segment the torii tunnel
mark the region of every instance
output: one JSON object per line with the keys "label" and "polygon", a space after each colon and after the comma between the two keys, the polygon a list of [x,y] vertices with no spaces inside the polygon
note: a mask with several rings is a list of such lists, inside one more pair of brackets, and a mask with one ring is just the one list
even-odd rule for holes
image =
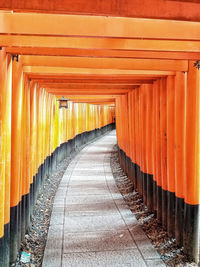
{"label": "torii tunnel", "polygon": [[[46,176],[54,170],[57,163],[78,146],[102,134],[116,126],[120,163],[150,211],[155,212],[157,218],[169,235],[176,238],[177,245],[184,247],[185,253],[198,263],[199,259],[199,215],[200,193],[200,70],[200,1],[190,1],[140,0],[97,1],[89,0],[58,0],[6,1],[0,0],[0,163],[0,266],[5,267],[16,260],[19,245],[29,227],[31,214],[39,191]],[[68,109],[60,109],[57,99],[63,96],[69,99]]]}

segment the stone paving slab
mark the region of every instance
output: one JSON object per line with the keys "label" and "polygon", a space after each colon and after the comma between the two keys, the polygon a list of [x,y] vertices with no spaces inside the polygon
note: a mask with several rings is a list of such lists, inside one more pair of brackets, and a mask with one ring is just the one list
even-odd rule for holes
{"label": "stone paving slab", "polygon": [[95,193],[99,195],[102,194],[104,195],[109,194],[109,190],[107,186],[107,185],[102,183],[101,185],[95,185],[93,186],[88,184],[84,185],[69,185],[68,190],[68,195],[85,195],[91,194],[89,195],[94,195]]}
{"label": "stone paving slab", "polygon": [[67,232],[73,232],[100,231],[121,230],[127,229],[125,224],[123,220],[120,215],[121,214],[114,215],[110,214],[112,215],[104,216],[83,216],[65,217],[65,222],[64,227]]}
{"label": "stone paving slab", "polygon": [[55,197],[48,236],[43,263],[43,267],[86,267],[105,266],[109,267],[124,266],[129,267],[158,266],[163,267],[165,265],[145,234],[127,205],[126,204],[115,183],[110,166],[110,153],[116,140],[114,131],[97,141],[87,146],[72,160],[63,177]]}
{"label": "stone paving slab", "polygon": [[85,204],[100,203],[104,203],[105,201],[111,203],[111,202],[114,203],[114,202],[111,195],[109,194],[105,195],[88,195],[70,196],[66,196],[65,201],[66,201],[65,205],[69,205],[74,204],[78,205],[79,204]]}
{"label": "stone paving slab", "polygon": [[104,170],[98,171],[100,170],[94,170],[88,169],[82,170],[84,169],[80,170],[82,171],[78,170],[73,171],[73,175],[78,176],[82,176],[80,177],[84,176],[88,177],[89,176],[103,176],[104,174]]}
{"label": "stone paving slab", "polygon": [[130,250],[108,251],[96,252],[74,253],[63,254],[63,260],[62,262],[64,267],[74,267],[78,266],[85,267],[105,267],[103,266],[110,267],[131,267],[145,267],[147,266],[141,256],[139,251],[137,249],[134,249]]}
{"label": "stone paving slab", "polygon": [[76,252],[86,252],[91,251],[95,252],[100,251],[114,250],[127,249],[136,248],[136,245],[132,238],[127,230],[123,230],[125,231],[109,231],[104,232],[104,231],[80,233],[69,233],[65,232],[64,235],[64,249],[63,253]]}
{"label": "stone paving slab", "polygon": [[75,205],[77,204],[66,205],[65,210],[65,216],[92,216],[116,214],[116,215],[118,214],[118,210],[114,202],[110,202],[106,203],[99,203],[81,204]]}

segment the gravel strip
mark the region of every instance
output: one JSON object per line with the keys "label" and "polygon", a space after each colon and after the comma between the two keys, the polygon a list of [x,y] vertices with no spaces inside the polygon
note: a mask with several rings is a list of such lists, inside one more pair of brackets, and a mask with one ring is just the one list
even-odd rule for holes
{"label": "gravel strip", "polygon": [[134,190],[132,183],[123,171],[120,166],[117,149],[117,145],[115,145],[111,154],[111,160],[110,158],[112,172],[117,185],[126,203],[129,207],[132,212],[136,217],[139,223],[150,240],[161,256],[162,260],[165,262],[166,266],[177,266],[181,267],[197,266],[194,262],[189,262],[187,257],[184,253],[182,248],[176,246],[175,239],[169,237],[166,231],[164,231],[153,213],[148,212],[147,207],[143,203],[142,197],[138,193],[138,192]]}

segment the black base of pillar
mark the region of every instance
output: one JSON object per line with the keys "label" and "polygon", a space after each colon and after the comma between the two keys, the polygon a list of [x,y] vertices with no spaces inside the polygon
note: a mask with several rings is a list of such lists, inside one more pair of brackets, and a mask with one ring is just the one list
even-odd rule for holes
{"label": "black base of pillar", "polygon": [[173,192],[169,192],[168,190],[167,195],[168,195],[168,199],[167,216],[167,228],[168,234],[170,237],[174,237],[175,235],[175,206],[176,200],[175,193]]}
{"label": "black base of pillar", "polygon": [[141,172],[142,179],[143,183],[142,181],[143,185],[143,195],[142,193],[143,197],[143,201],[146,206],[147,204],[147,173]]}
{"label": "black base of pillar", "polygon": [[[3,253],[4,265],[2,266],[6,267],[9,267],[10,251],[10,223],[9,223],[5,225],[4,226],[4,242]],[[1,252],[1,247],[0,250]]]}
{"label": "black base of pillar", "polygon": [[18,231],[17,229],[18,237],[18,247],[20,247],[21,241],[22,239],[21,238],[22,228],[21,230],[22,222],[22,201],[20,201],[18,205]]}
{"label": "black base of pillar", "polygon": [[199,261],[199,215],[200,215],[199,212],[200,205],[190,205],[185,203],[184,212],[184,233],[183,238],[184,252],[188,255],[191,260],[193,260],[198,263]]}
{"label": "black base of pillar", "polygon": [[184,199],[176,197],[175,210],[175,232],[176,244],[179,246],[183,246],[183,233],[184,215]]}
{"label": "black base of pillar", "polygon": [[[93,140],[95,138],[115,128],[115,124],[112,124],[107,126],[77,135],[74,139],[68,140],[68,142],[62,144],[49,156],[44,160],[43,164],[40,165],[37,172],[33,178],[33,182],[30,186],[30,190],[29,194],[23,196],[22,199],[17,206],[10,208],[10,225],[5,226],[5,233],[4,237],[0,238],[0,267],[7,267],[9,264],[9,254],[10,256],[10,263],[14,263],[16,261],[19,247],[21,242],[24,238],[25,234],[29,231],[30,223],[30,218],[33,213],[33,209],[37,199],[39,193],[42,189],[43,184],[47,176],[52,174],[52,173],[56,168],[57,164],[61,162],[66,156],[70,157],[72,152],[79,151],[82,145]],[[124,162],[129,170],[129,165]]]}
{"label": "black base of pillar", "polygon": [[153,210],[153,195],[154,197],[153,193],[154,195],[153,188],[153,175],[147,174],[147,206],[149,211],[152,212]]}
{"label": "black base of pillar", "polygon": [[25,233],[27,233],[29,231],[30,227],[30,194],[31,193],[27,194],[24,196],[25,200]]}
{"label": "black base of pillar", "polygon": [[18,234],[19,216],[18,211],[19,213],[19,205],[18,205],[14,207],[11,207],[10,212],[10,262],[13,263],[16,261],[18,250]]}
{"label": "black base of pillar", "polygon": [[137,164],[136,166],[136,170],[137,180],[137,188],[138,192],[142,197],[143,191],[143,179],[142,174],[140,170],[140,168]]}
{"label": "black base of pillar", "polygon": [[153,180],[153,210],[156,215],[157,218],[157,184],[155,180]]}
{"label": "black base of pillar", "polygon": [[3,235],[0,239],[0,266],[3,267],[4,265],[4,237]]}
{"label": "black base of pillar", "polygon": [[162,223],[162,190],[161,186],[157,186],[157,218],[160,223]]}
{"label": "black base of pillar", "polygon": [[25,223],[26,211],[25,207],[26,203],[26,199],[25,196],[22,196],[21,207],[21,240],[23,240],[25,235],[26,221]]}
{"label": "black base of pillar", "polygon": [[163,189],[162,190],[162,225],[165,231],[166,229],[167,231],[167,219],[168,203],[168,191]]}

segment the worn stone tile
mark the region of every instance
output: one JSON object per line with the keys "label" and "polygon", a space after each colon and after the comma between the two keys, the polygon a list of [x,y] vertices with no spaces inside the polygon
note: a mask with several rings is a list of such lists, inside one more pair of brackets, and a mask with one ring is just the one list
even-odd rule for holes
{"label": "worn stone tile", "polygon": [[52,213],[63,213],[64,211],[64,201],[61,205],[61,203],[59,204],[55,204],[55,202],[52,210]]}
{"label": "worn stone tile", "polygon": [[60,250],[56,249],[52,249],[48,248],[50,249],[45,249],[44,257],[43,260],[42,267],[59,267],[63,266],[61,264],[62,252]]}
{"label": "worn stone tile", "polygon": [[119,191],[116,185],[113,184],[113,185],[108,184],[108,187],[111,193],[111,194],[118,193],[119,193]]}
{"label": "worn stone tile", "polygon": [[71,180],[69,186],[68,190],[69,189],[72,187],[75,188],[83,187],[87,189],[88,188],[98,189],[99,188],[105,188],[107,189],[108,187],[106,181],[106,180],[95,181],[91,180],[86,180],[87,179],[80,181],[78,181],[74,180],[76,181]]}
{"label": "worn stone tile", "polygon": [[60,249],[62,248],[63,231],[63,225],[50,225],[48,232],[48,237],[46,245],[46,248],[49,249],[55,248]]}
{"label": "worn stone tile", "polygon": [[100,176],[104,175],[104,171],[94,170],[76,170],[76,168],[73,172],[73,176]]}
{"label": "worn stone tile", "polygon": [[112,197],[114,200],[118,200],[123,199],[123,195],[122,197],[121,193],[113,193],[111,192]]}
{"label": "worn stone tile", "polygon": [[63,267],[69,267],[67,266],[73,267],[77,266],[86,267],[94,267],[96,266],[101,267],[105,266],[106,267],[146,267],[146,265],[142,258],[140,254],[137,249],[134,249],[130,250],[108,251],[101,252],[97,252],[77,253],[72,253],[64,254],[63,259]]}
{"label": "worn stone tile", "polygon": [[69,178],[68,180],[62,180],[59,185],[59,189],[61,189],[68,186],[69,182]]}
{"label": "worn stone tile", "polygon": [[93,184],[95,185],[89,184],[85,185],[69,185],[67,195],[84,195],[93,194],[91,195],[97,194],[97,195],[101,194],[105,195],[110,193],[108,187],[104,184]]}
{"label": "worn stone tile", "polygon": [[114,214],[118,215],[119,213],[118,208],[117,210],[116,206],[114,202],[107,201],[109,202],[102,201],[101,203],[96,203],[78,204],[67,204],[65,207],[65,216],[92,216],[97,215],[95,216],[102,215],[109,215]]}
{"label": "worn stone tile", "polygon": [[96,182],[95,181],[97,182],[102,181],[106,181],[105,176],[106,175],[102,175],[94,176],[96,175],[91,176],[93,175],[88,176],[84,175],[86,176],[80,176],[82,175],[77,176],[73,175],[70,180],[70,184],[76,181],[92,181]]}
{"label": "worn stone tile", "polygon": [[84,186],[91,185],[95,185],[93,186],[97,185],[101,184],[101,185],[103,184],[104,186],[108,186],[107,185],[106,181],[104,177],[103,178],[99,180],[100,179],[96,179],[96,177],[91,178],[93,179],[73,179],[73,177],[70,181],[69,185],[71,186],[71,185],[75,186],[80,185]]}
{"label": "worn stone tile", "polygon": [[146,241],[147,243],[150,242],[148,237],[147,237],[142,229],[142,227],[138,224],[132,227],[130,227],[130,232],[132,235],[134,239],[134,240],[141,241]]}
{"label": "worn stone tile", "polygon": [[142,241],[141,240],[139,241],[135,240],[136,243],[142,254],[145,259],[160,258],[160,256],[156,250],[150,242],[150,241],[147,242],[146,240]]}
{"label": "worn stone tile", "polygon": [[101,203],[110,202],[114,203],[114,202],[110,194],[104,195],[98,195],[92,194],[94,195],[87,195],[73,196],[69,196],[68,194],[65,200],[67,201],[64,203],[69,204],[84,204]]}
{"label": "worn stone tile", "polygon": [[54,205],[63,205],[64,207],[64,204],[65,196],[56,196],[54,199]]}
{"label": "worn stone tile", "polygon": [[63,233],[63,225],[52,225],[49,227],[48,236],[48,237],[44,254],[43,262],[42,266],[44,267],[48,267],[61,266],[62,251]]}
{"label": "worn stone tile", "polygon": [[140,226],[136,224],[135,226],[130,229],[131,234],[142,254],[145,259],[159,259],[160,257],[160,256],[156,250],[151,243],[149,239],[145,234],[141,227]]}
{"label": "worn stone tile", "polygon": [[109,182],[111,181],[114,182],[114,179],[112,175],[106,175],[105,177],[108,183]]}
{"label": "worn stone tile", "polygon": [[58,211],[56,210],[52,211],[50,223],[50,225],[63,225],[64,221],[64,206],[62,210],[63,211]]}
{"label": "worn stone tile", "polygon": [[149,260],[146,260],[146,263],[148,267],[156,267],[156,266],[160,267],[164,267],[167,265],[160,259],[153,259]]}
{"label": "worn stone tile", "polygon": [[86,167],[76,168],[76,172],[74,174],[77,172],[84,172],[86,171],[92,174],[93,170],[95,173],[96,176],[96,173],[100,173],[103,174],[104,173],[104,169],[103,166],[98,166],[100,167],[96,166],[88,166]]}
{"label": "worn stone tile", "polygon": [[[89,167],[103,167],[104,165],[102,161],[94,161],[90,163]],[[76,166],[78,168],[87,167],[88,169],[88,162],[81,162],[81,160],[79,160]]]}
{"label": "worn stone tile", "polygon": [[61,188],[57,191],[57,192],[55,196],[55,198],[58,197],[65,197],[66,195],[66,191],[67,191],[65,187],[65,189]]}
{"label": "worn stone tile", "polygon": [[74,233],[67,233],[65,230],[64,237],[64,252],[62,253],[80,252],[97,251],[116,250],[127,249],[136,248],[135,242],[133,240],[129,232],[127,231],[122,231],[96,232]]}
{"label": "worn stone tile", "polygon": [[83,216],[65,217],[65,222],[64,227],[67,232],[77,232],[92,231],[96,231],[123,230],[127,229],[125,224],[120,215],[116,216],[111,215],[109,216]]}

